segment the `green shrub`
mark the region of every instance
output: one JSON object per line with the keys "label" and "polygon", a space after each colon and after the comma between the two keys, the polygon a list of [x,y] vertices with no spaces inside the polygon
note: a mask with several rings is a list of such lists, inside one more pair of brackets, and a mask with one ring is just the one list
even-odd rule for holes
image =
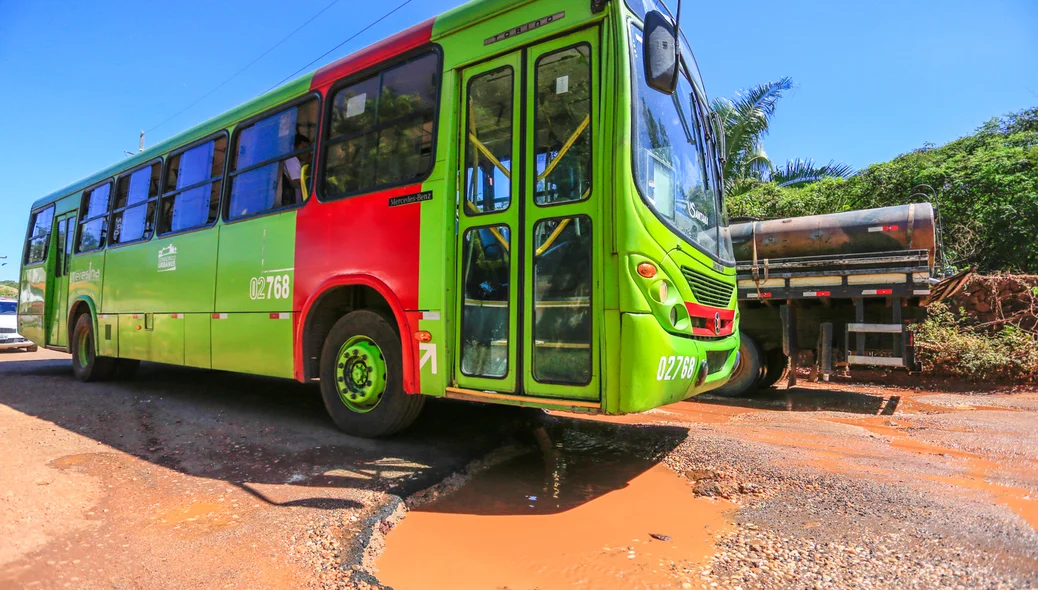
{"label": "green shrub", "polygon": [[976,382],[1002,382],[1025,383],[1038,381],[1038,339],[1033,335],[1013,325],[1007,325],[996,332],[988,334],[976,330],[962,322],[944,303],[935,303],[929,306],[927,319],[914,326],[916,352],[925,372],[938,376],[949,376]]}
{"label": "green shrub", "polygon": [[974,133],[939,147],[930,145],[899,156],[890,161],[872,165],[850,178],[830,178],[804,186],[786,187],[774,183],[748,182],[743,194],[732,194],[728,201],[730,215],[764,218],[810,215],[906,204],[930,200],[930,186],[938,198],[943,227],[944,253],[949,261],[960,269],[976,265],[983,271],[1009,270],[1019,272],[1038,273],[1038,161],[1038,108],[1031,108],[989,121]]}

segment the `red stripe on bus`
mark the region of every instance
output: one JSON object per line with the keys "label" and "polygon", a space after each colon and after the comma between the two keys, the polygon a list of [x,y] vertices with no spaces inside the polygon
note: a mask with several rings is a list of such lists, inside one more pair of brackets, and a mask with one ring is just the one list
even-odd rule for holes
{"label": "red stripe on bus", "polygon": [[715,313],[719,314],[722,320],[730,320],[734,319],[735,309],[728,309],[712,307],[698,304],[691,302],[686,302],[685,304],[690,316],[710,319],[713,318]]}
{"label": "red stripe on bus", "polygon": [[[298,381],[304,378],[304,333],[311,309],[324,293],[342,286],[368,286],[387,302],[399,328],[404,368],[404,390],[410,394],[421,391],[416,362],[419,357],[418,342],[409,336],[418,328],[408,320],[405,310],[418,309],[421,220],[421,205],[388,207],[389,198],[419,193],[422,189],[422,184],[413,184],[318,204],[313,199],[298,210],[296,218],[295,281],[293,291],[293,308],[301,311],[292,315],[293,325],[294,371]],[[447,198],[436,189],[434,199]]]}
{"label": "red stripe on bus", "polygon": [[315,73],[311,81],[311,89],[317,89],[345,77],[427,43],[431,40],[434,19],[429,19],[342,58],[319,69]]}

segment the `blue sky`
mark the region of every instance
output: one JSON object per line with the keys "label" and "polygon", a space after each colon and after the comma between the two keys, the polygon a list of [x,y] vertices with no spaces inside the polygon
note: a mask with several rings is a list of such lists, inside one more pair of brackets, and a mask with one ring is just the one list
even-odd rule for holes
{"label": "blue sky", "polygon": [[[931,142],[941,144],[967,134],[990,117],[1038,104],[1038,4],[1032,0],[959,0],[785,1],[744,0],[738,4],[686,1],[682,19],[711,96],[723,95],[788,74],[798,86],[781,104],[765,148],[776,162],[795,157],[838,160],[861,168]],[[8,264],[0,268],[0,279],[15,279],[30,202],[121,159],[125,150],[135,150],[140,129],[151,129],[222,82],[328,4],[332,0],[246,1],[181,0],[177,2],[0,0],[0,248]],[[147,142],[153,144],[259,94],[399,3],[341,0],[295,36],[196,106],[148,133]],[[417,0],[324,59],[316,67],[452,7],[459,0]]]}

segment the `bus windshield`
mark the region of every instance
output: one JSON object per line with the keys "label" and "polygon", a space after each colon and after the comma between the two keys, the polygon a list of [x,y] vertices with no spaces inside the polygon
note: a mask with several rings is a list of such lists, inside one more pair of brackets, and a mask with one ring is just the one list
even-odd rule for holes
{"label": "bus windshield", "polygon": [[17,306],[16,302],[12,301],[0,301],[0,315],[16,315]]}
{"label": "bus windshield", "polygon": [[644,200],[657,216],[687,241],[712,258],[731,263],[731,249],[721,206],[720,181],[716,145],[709,137],[702,118],[703,108],[683,67],[675,94],[667,95],[650,88],[646,83],[642,63],[643,40],[641,29],[631,25],[632,65],[637,83],[633,87],[634,151],[635,182]]}

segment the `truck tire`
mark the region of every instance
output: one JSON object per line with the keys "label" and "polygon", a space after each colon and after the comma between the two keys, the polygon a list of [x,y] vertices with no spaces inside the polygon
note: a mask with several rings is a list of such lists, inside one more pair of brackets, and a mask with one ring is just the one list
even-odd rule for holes
{"label": "truck tire", "polygon": [[369,438],[392,435],[405,429],[415,421],[424,405],[426,396],[406,394],[403,387],[403,366],[400,337],[390,323],[379,314],[364,309],[348,313],[337,321],[326,338],[320,357],[320,384],[324,404],[333,421],[340,430],[354,436]]}
{"label": "truck tire", "polygon": [[780,380],[785,372],[788,365],[788,358],[781,349],[774,349],[765,353],[765,367],[764,374],[758,386],[759,390],[771,387]]}
{"label": "truck tire", "polygon": [[736,365],[728,382],[724,385],[710,392],[715,395],[727,397],[736,397],[744,395],[755,390],[762,377],[764,369],[762,352],[759,346],[751,336],[740,330],[740,354],[739,361]]}
{"label": "truck tire", "polygon": [[92,316],[88,313],[84,313],[78,316],[73,330],[71,346],[72,352],[72,364],[74,376],[79,380],[85,382],[102,381],[110,378],[114,372],[116,359],[96,355]]}

